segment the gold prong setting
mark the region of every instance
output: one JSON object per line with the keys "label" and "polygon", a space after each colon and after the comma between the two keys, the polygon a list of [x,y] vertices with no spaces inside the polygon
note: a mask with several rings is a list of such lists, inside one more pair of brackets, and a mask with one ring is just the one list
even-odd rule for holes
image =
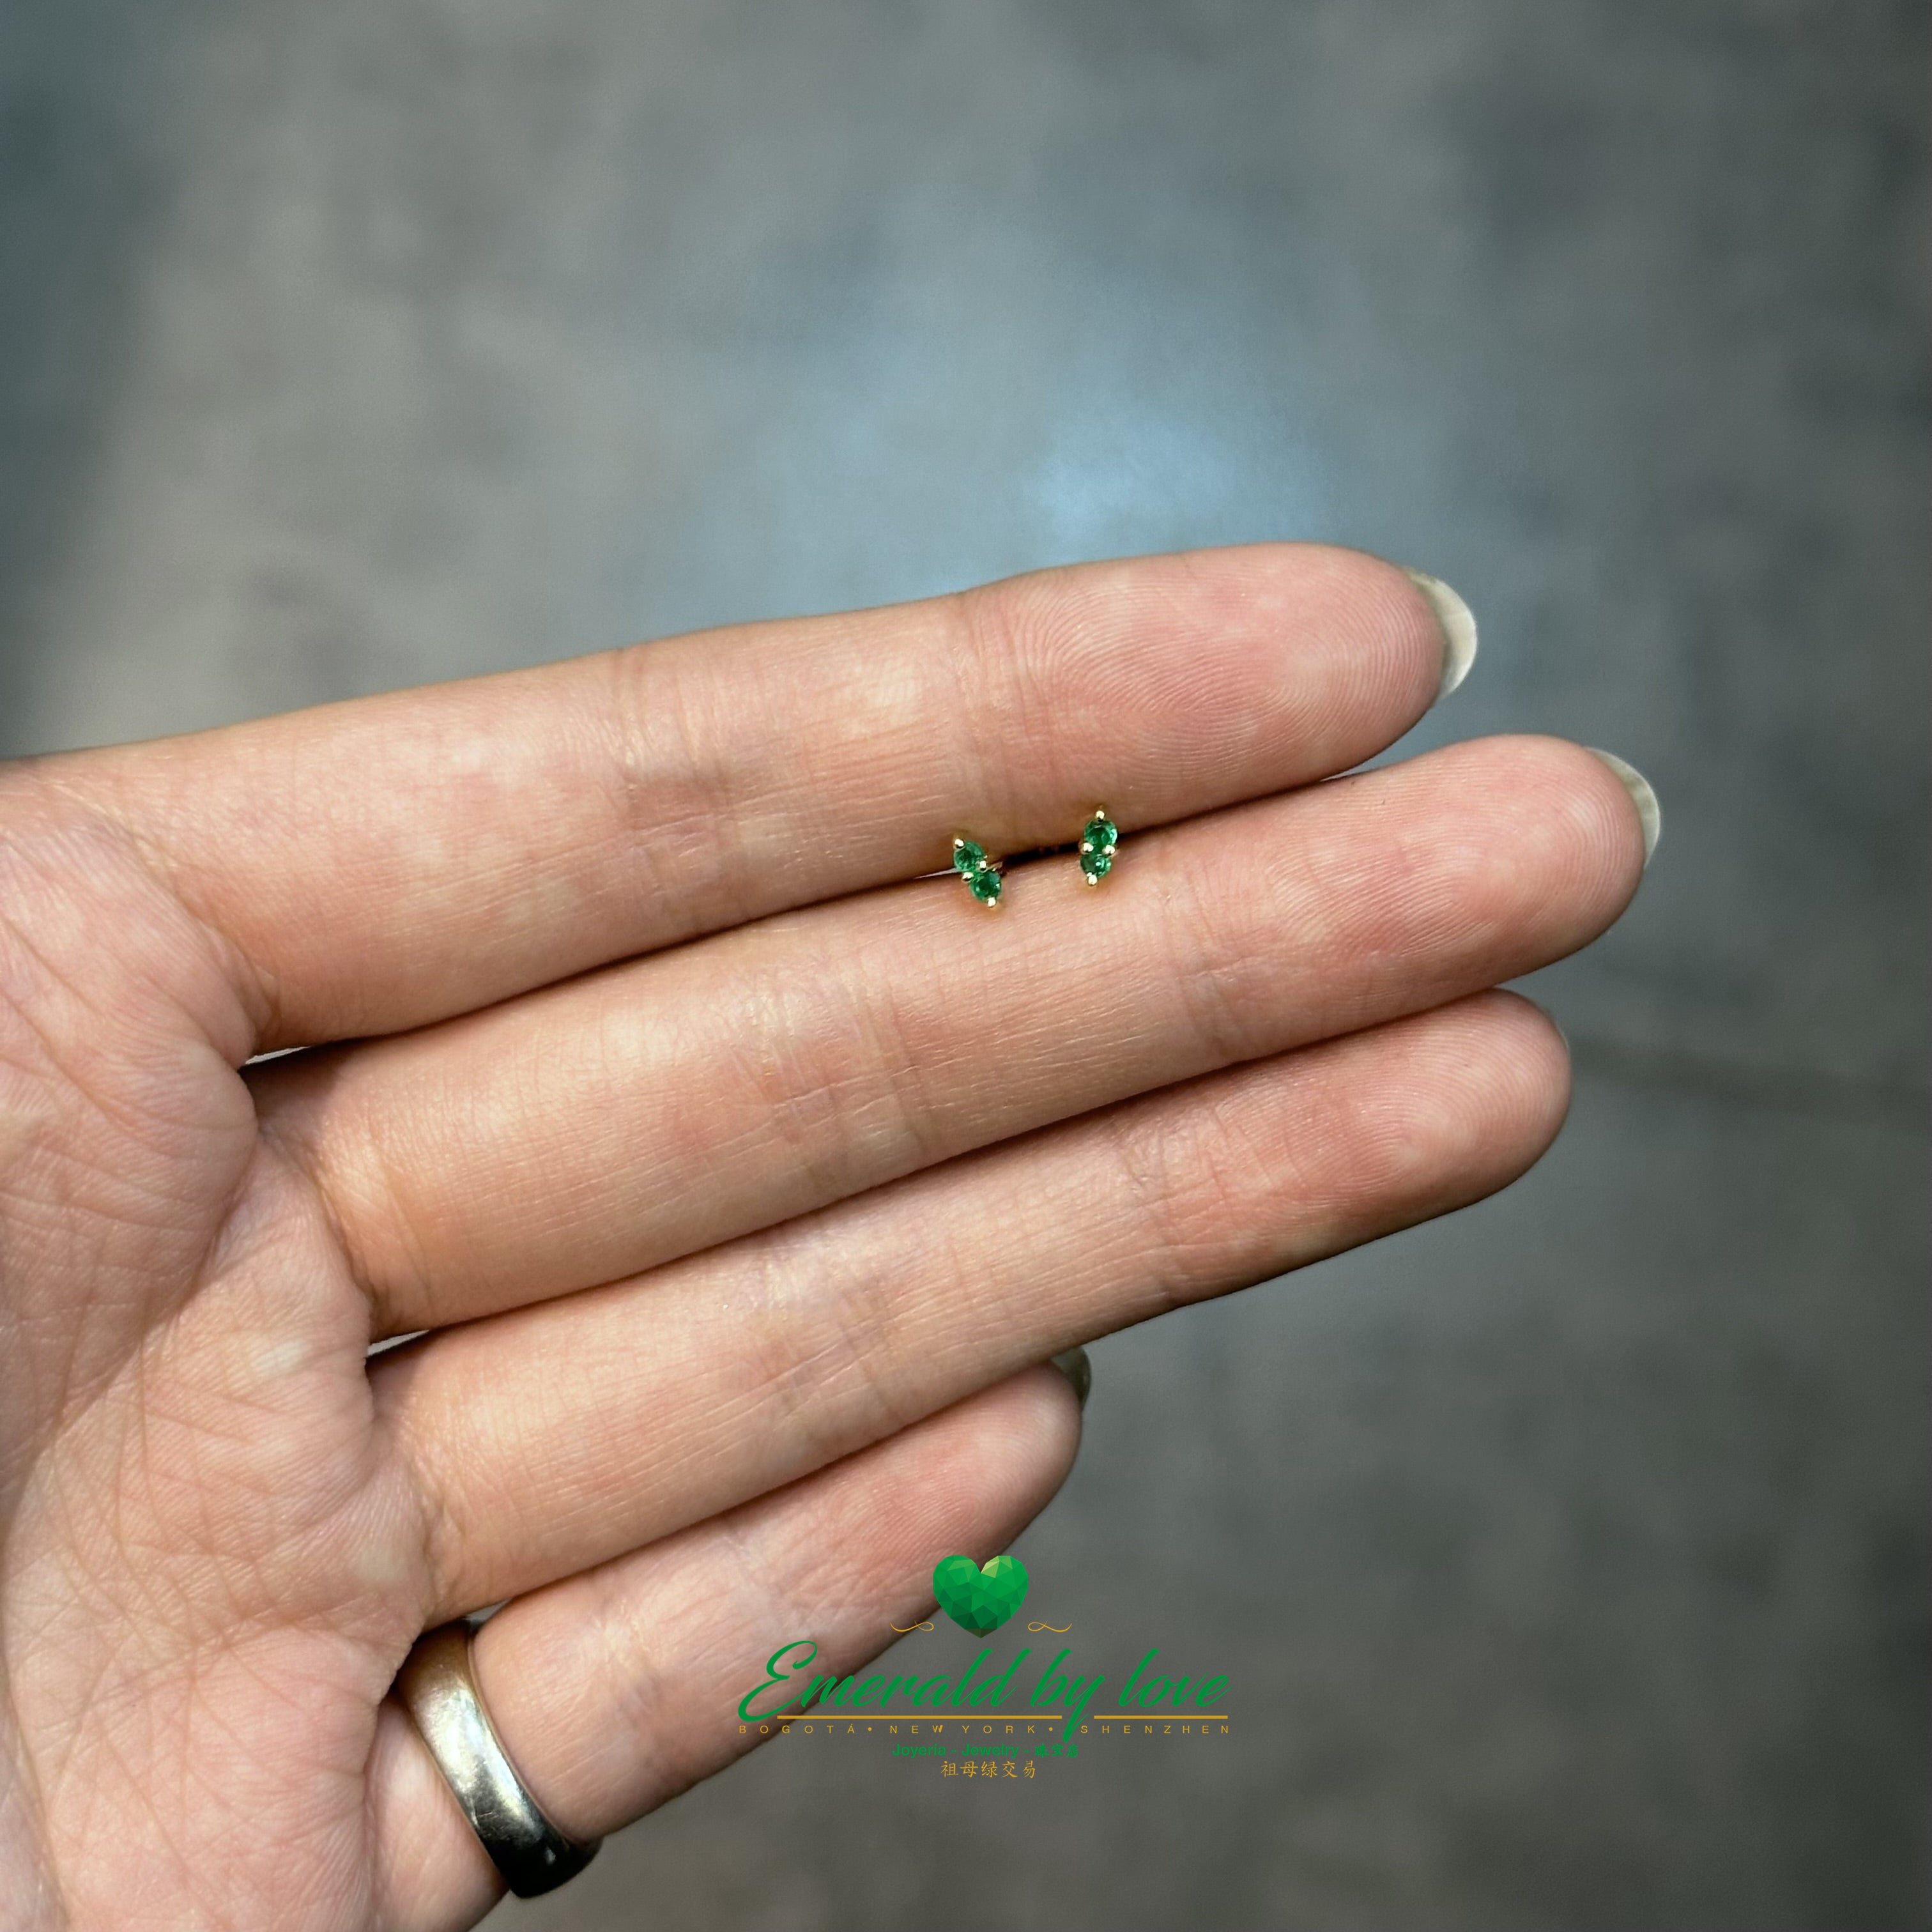
{"label": "gold prong setting", "polygon": [[1084,882],[1090,887],[1096,887],[1112,869],[1120,833],[1118,826],[1108,818],[1104,806],[1096,806],[1082,832],[1078,848],[1078,860]]}
{"label": "gold prong setting", "polygon": [[962,834],[953,838],[952,861],[955,870],[960,874],[975,900],[991,910],[998,910],[1003,889],[1002,861],[990,856],[979,843]]}

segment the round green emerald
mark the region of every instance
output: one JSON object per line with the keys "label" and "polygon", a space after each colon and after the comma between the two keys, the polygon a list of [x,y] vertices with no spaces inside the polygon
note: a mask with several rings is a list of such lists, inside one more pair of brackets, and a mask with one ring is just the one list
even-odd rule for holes
{"label": "round green emerald", "polygon": [[992,867],[982,865],[981,868],[968,874],[968,883],[970,892],[976,900],[988,904],[997,903],[1000,896],[1003,886],[1001,874]]}
{"label": "round green emerald", "polygon": [[987,856],[983,848],[972,841],[962,839],[956,842],[952,856],[952,864],[956,869],[970,880],[987,866]]}
{"label": "round green emerald", "polygon": [[1083,828],[1078,860],[1083,873],[1090,880],[1097,880],[1111,872],[1119,836],[1118,828],[1108,819],[1096,816]]}

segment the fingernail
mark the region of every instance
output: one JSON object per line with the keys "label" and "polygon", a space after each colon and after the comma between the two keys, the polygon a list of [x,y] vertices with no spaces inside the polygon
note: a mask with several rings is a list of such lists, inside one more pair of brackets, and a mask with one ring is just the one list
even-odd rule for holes
{"label": "fingernail", "polygon": [[1086,1405],[1092,1381],[1090,1364],[1084,1348],[1078,1346],[1051,1357],[1052,1364],[1064,1375],[1072,1387],[1082,1410]]}
{"label": "fingernail", "polygon": [[1657,846],[1660,832],[1660,807],[1654,789],[1640,772],[1620,757],[1599,748],[1588,747],[1593,755],[1600,759],[1617,776],[1630,795],[1639,816],[1643,836],[1646,868]]}
{"label": "fingernail", "polygon": [[1442,668],[1436,700],[1438,703],[1459,687],[1474,662],[1478,650],[1478,628],[1472,611],[1456,592],[1438,578],[1412,568],[1400,566],[1429,602],[1443,638]]}

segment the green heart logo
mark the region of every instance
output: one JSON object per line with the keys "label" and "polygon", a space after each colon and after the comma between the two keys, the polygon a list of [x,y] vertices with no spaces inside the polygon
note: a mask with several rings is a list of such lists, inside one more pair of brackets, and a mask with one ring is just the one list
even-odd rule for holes
{"label": "green heart logo", "polygon": [[1023,1603],[1030,1584],[1027,1570],[1017,1558],[1010,1555],[998,1555],[978,1567],[968,1556],[956,1553],[942,1558],[933,1572],[933,1587],[937,1603],[954,1622],[976,1636],[986,1636],[1009,1619]]}

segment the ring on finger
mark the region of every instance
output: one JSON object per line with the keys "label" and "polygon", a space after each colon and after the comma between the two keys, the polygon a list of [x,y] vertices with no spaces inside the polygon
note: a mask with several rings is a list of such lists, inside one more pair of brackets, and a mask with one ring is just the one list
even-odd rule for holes
{"label": "ring on finger", "polygon": [[472,1661],[472,1628],[460,1619],[434,1628],[418,1638],[398,1672],[394,1688],[481,1843],[514,1894],[528,1898],[554,1890],[587,1866],[602,1844],[601,1838],[584,1843],[571,1840],[547,1817],[506,1754],[479,1694]]}

